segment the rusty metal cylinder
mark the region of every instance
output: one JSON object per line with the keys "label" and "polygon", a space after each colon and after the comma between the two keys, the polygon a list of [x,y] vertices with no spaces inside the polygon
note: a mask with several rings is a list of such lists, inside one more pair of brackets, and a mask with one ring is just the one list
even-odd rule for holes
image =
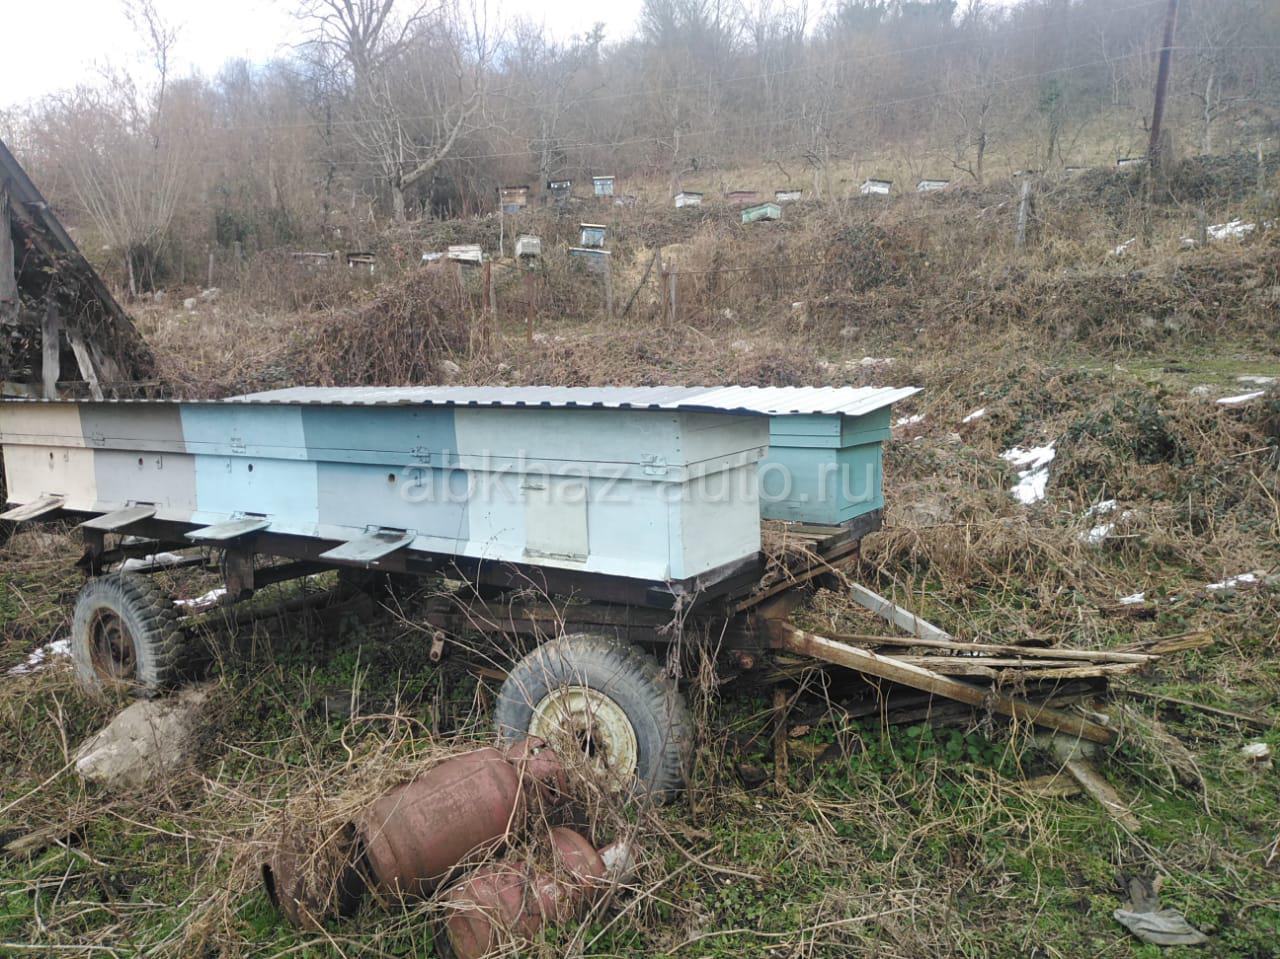
{"label": "rusty metal cylinder", "polygon": [[354,916],[366,890],[366,883],[358,862],[358,852],[353,827],[348,826],[332,839],[331,848],[320,850],[304,848],[297,834],[284,834],[278,841],[268,861],[262,864],[261,871],[264,887],[269,899],[291,924],[298,927],[317,928],[328,918]]}
{"label": "rusty metal cylinder", "polygon": [[567,921],[600,897],[611,882],[629,878],[633,863],[630,847],[621,842],[597,851],[585,837],[571,829],[556,826],[549,831],[554,866],[548,871],[539,870],[527,863],[494,863],[480,867],[465,881],[446,892],[443,899],[448,915],[444,930],[457,959],[477,959],[514,940],[532,938],[544,924]]}
{"label": "rusty metal cylinder", "polygon": [[554,801],[565,785],[565,770],[559,760],[539,741],[524,740],[505,752],[490,746],[449,758],[406,784],[393,789],[374,802],[356,825],[367,867],[380,893],[397,897],[427,897],[464,861],[505,843],[511,830],[518,828],[530,802],[539,797]]}

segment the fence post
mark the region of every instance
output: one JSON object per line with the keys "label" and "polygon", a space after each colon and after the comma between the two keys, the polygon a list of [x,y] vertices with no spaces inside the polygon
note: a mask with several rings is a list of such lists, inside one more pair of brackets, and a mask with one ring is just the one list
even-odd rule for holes
{"label": "fence post", "polygon": [[1028,179],[1023,182],[1018,212],[1015,239],[1015,250],[1019,252],[1024,251],[1031,193],[1031,183]]}

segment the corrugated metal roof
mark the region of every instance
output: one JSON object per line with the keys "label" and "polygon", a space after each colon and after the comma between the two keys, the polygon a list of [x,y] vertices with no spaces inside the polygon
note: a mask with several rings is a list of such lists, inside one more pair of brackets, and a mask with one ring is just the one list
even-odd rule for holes
{"label": "corrugated metal roof", "polygon": [[919,388],[829,387],[556,387],[552,386],[496,387],[426,386],[422,387],[295,387],[229,398],[223,402],[299,405],[410,405],[455,407],[640,409],[676,411],[709,411],[761,415],[827,414],[863,415],[918,393]]}

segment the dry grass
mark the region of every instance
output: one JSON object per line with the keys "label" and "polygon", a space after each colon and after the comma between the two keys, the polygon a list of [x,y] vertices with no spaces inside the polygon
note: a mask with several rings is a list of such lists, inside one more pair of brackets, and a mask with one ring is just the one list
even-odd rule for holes
{"label": "dry grass", "polygon": [[[405,275],[369,291],[353,280],[290,302],[286,279],[256,300],[251,285],[190,316],[153,306],[142,324],[175,390],[208,396],[304,381],[379,383],[438,382],[449,358],[463,383],[606,383],[915,384],[926,390],[898,413],[926,417],[895,429],[886,467],[887,529],[866,541],[858,577],[964,638],[1108,648],[1194,634],[1214,640],[1125,682],[1280,722],[1280,591],[1266,586],[1210,593],[1205,585],[1248,570],[1280,571],[1280,401],[1275,392],[1238,408],[1215,405],[1243,373],[1275,373],[1276,231],[1203,250],[1181,249],[1186,211],[1164,209],[1152,245],[1109,256],[1134,225],[1127,180],[1110,176],[1045,196],[1030,252],[1011,255],[1012,185],[884,204],[789,207],[784,223],[746,229],[719,210],[604,210],[616,233],[615,298],[625,304],[658,242],[687,270],[679,319],[671,322],[652,276],[625,320],[601,317],[598,278],[569,273],[560,251],[549,255],[532,345],[525,342],[523,284],[516,270],[497,269],[499,329],[481,314],[474,276],[460,298],[452,270],[411,270],[416,247],[494,237],[492,221],[420,227],[387,240],[402,249]],[[621,807],[588,790],[573,812],[599,845],[626,833],[644,838],[644,866],[630,890],[524,949],[531,956],[1147,955],[1113,923],[1118,874],[1164,874],[1167,902],[1214,936],[1214,955],[1259,957],[1275,947],[1277,910],[1275,776],[1240,757],[1243,741],[1277,735],[1135,698],[1117,711],[1124,741],[1099,763],[1145,824],[1130,836],[1092,803],[1032,795],[1024,779],[1059,768],[999,718],[966,713],[902,727],[882,726],[876,707],[890,691],[837,671],[791,668],[781,726],[790,768],[777,772],[778,715],[758,686],[719,686],[706,655],[683,662],[700,729],[696,776],[688,795],[668,809]],[[256,868],[268,843],[300,822],[323,837],[381,790],[445,753],[486,740],[494,685],[470,668],[510,654],[483,638],[463,637],[443,666],[429,663],[414,601],[379,616],[299,617],[285,632],[247,631],[225,657],[205,743],[190,771],[136,795],[107,796],[65,770],[72,751],[111,711],[77,694],[64,667],[0,680],[1,825],[9,836],[49,826],[58,841],[0,867],[0,943],[15,954],[271,957],[429,955],[440,902],[368,909],[350,921],[299,934],[282,926],[260,891]],[[63,630],[77,584],[70,539],[19,534],[4,550],[0,579],[6,665]],[[1011,445],[1056,442],[1046,501],[1026,508],[1007,495],[1014,476],[999,454]],[[817,628],[865,633],[865,613],[837,591],[820,590],[796,618]],[[560,247],[586,212],[530,214],[530,222]],[[1116,498],[1116,530],[1096,546],[1080,539],[1094,524],[1086,508]],[[1186,785],[1171,740],[1190,753],[1203,785]],[[1228,197],[1211,218],[1267,212]],[[1122,607],[1117,599],[1142,590],[1146,603]]]}

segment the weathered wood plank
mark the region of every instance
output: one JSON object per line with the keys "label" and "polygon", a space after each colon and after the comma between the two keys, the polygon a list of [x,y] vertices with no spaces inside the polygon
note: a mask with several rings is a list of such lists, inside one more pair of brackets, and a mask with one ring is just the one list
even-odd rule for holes
{"label": "weathered wood plank", "polygon": [[1158,658],[1155,654],[1106,650],[1082,650],[1053,647],[966,642],[957,640],[943,640],[914,637],[909,638],[860,634],[832,634],[830,638],[853,645],[934,649],[970,654],[989,654],[1031,659],[1071,660],[1106,663],[1146,663]]}
{"label": "weathered wood plank", "polygon": [[16,314],[18,306],[18,292],[16,280],[16,267],[10,220],[10,198],[7,190],[0,189],[0,317]]}
{"label": "weathered wood plank", "polygon": [[858,603],[882,618],[915,637],[940,641],[953,641],[951,634],[931,624],[887,599],[856,583],[851,583],[850,588],[850,595]]}
{"label": "weathered wood plank", "polygon": [[42,387],[44,399],[57,399],[57,383],[60,377],[60,361],[61,349],[60,336],[62,325],[55,300],[51,297],[47,302],[41,328],[42,344]]}
{"label": "weathered wood plank", "polygon": [[1009,716],[1100,743],[1110,743],[1114,737],[1113,731],[1090,720],[952,679],[920,666],[909,664],[799,629],[786,623],[779,623],[774,631],[774,643],[785,649],[919,689],[975,706],[988,708]]}
{"label": "weathered wood plank", "polygon": [[91,396],[94,400],[101,401],[104,396],[94,364],[83,336],[78,329],[73,326],[68,328],[68,337],[82,376],[89,387]]}

